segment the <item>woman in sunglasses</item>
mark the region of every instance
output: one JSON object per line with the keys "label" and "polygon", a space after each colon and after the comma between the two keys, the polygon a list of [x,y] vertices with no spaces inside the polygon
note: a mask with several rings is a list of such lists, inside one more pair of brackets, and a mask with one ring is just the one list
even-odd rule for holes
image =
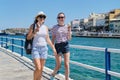
{"label": "woman in sunglasses", "polygon": [[56,59],[56,66],[52,74],[51,80],[55,75],[55,73],[56,75],[58,71],[61,66],[62,56],[63,55],[64,56],[64,60],[65,74],[65,80],[68,80],[69,78],[69,71],[70,73],[69,68],[69,60],[70,56],[69,45],[68,41],[71,39],[71,29],[70,25],[65,25],[64,21],[65,23],[65,14],[61,12],[61,13],[58,14],[57,19],[58,24],[53,26],[52,31],[52,43],[54,44],[55,42],[55,46],[57,53],[56,57],[55,55]]}
{"label": "woman in sunglasses", "polygon": [[28,33],[27,39],[29,40],[33,38],[32,51],[32,56],[34,63],[35,67],[34,74],[34,80],[41,80],[43,68],[45,63],[46,58],[47,60],[48,50],[47,43],[50,45],[53,50],[54,54],[54,55],[58,55],[57,54],[56,50],[49,37],[48,30],[47,26],[45,25],[44,24],[46,16],[43,12],[39,12],[37,16],[35,18],[35,26],[36,24],[34,31],[33,28],[33,24],[31,25]]}

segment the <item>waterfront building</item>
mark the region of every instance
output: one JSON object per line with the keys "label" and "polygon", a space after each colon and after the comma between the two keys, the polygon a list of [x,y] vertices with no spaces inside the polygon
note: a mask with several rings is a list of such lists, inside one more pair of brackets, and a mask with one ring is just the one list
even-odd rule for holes
{"label": "waterfront building", "polygon": [[71,24],[72,36],[76,36],[79,35],[81,29],[82,30],[81,26],[80,28],[80,20],[78,19],[73,19],[75,20],[71,21]]}
{"label": "waterfront building", "polygon": [[110,19],[110,25],[109,23],[110,31],[113,33],[115,33],[120,35],[120,12],[118,15],[114,16],[114,19]]}
{"label": "waterfront building", "polygon": [[119,17],[120,13],[120,9],[115,9],[113,10],[109,11],[111,12],[106,13],[105,22],[105,28],[103,28],[107,31],[114,31],[114,29],[111,25],[110,22],[114,22],[115,18],[116,20],[119,19],[120,19],[120,15]]}
{"label": "waterfront building", "polygon": [[78,19],[74,19],[71,23],[72,31],[80,31],[81,27],[80,29],[80,20]]}
{"label": "waterfront building", "polygon": [[72,21],[71,20],[72,30],[73,34],[71,35],[80,36],[87,36],[91,35],[89,36],[93,35],[102,37],[105,36],[109,36],[113,37],[116,36],[114,37],[120,36],[120,9],[115,9],[111,11],[106,13],[101,13],[97,14],[95,13],[90,13],[89,17],[86,19],[85,18],[81,19],[76,19]]}
{"label": "waterfront building", "polygon": [[80,27],[84,29],[85,31],[87,28],[88,18],[82,18],[84,19],[80,19]]}
{"label": "waterfront building", "polygon": [[120,34],[120,19],[111,19],[110,22],[110,26],[109,24],[110,30],[112,33],[116,33]]}
{"label": "waterfront building", "polygon": [[105,22],[105,14],[103,13],[99,14],[93,13],[91,13],[88,18],[88,20],[87,27],[89,31],[91,31],[95,32],[100,30],[101,28],[102,30]]}

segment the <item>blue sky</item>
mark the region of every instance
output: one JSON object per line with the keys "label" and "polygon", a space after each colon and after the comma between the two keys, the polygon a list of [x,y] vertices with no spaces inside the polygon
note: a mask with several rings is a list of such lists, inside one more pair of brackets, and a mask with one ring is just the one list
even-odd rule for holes
{"label": "blue sky", "polygon": [[120,8],[120,0],[0,0],[0,30],[2,30],[8,28],[17,28],[19,27],[24,28],[28,28],[30,24],[34,21],[34,18],[39,11],[43,11],[45,12],[47,16],[45,24],[49,27],[51,27],[55,24],[57,23],[56,18],[56,17],[59,12],[64,12],[66,15],[66,23],[67,23],[77,18],[77,19],[86,18],[88,17],[90,13],[94,12],[95,13],[102,13],[109,12],[111,10]]}

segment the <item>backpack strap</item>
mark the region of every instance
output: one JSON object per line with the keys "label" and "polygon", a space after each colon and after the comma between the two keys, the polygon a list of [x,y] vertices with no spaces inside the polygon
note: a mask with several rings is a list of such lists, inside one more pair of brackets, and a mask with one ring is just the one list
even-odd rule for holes
{"label": "backpack strap", "polygon": [[36,24],[37,23],[33,23],[33,29],[32,33],[34,33],[35,28]]}

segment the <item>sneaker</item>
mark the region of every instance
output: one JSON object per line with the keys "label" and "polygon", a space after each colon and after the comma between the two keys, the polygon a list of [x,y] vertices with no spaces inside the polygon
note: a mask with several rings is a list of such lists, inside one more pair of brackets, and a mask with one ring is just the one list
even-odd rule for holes
{"label": "sneaker", "polygon": [[55,80],[55,77],[51,76],[50,79],[51,80]]}

